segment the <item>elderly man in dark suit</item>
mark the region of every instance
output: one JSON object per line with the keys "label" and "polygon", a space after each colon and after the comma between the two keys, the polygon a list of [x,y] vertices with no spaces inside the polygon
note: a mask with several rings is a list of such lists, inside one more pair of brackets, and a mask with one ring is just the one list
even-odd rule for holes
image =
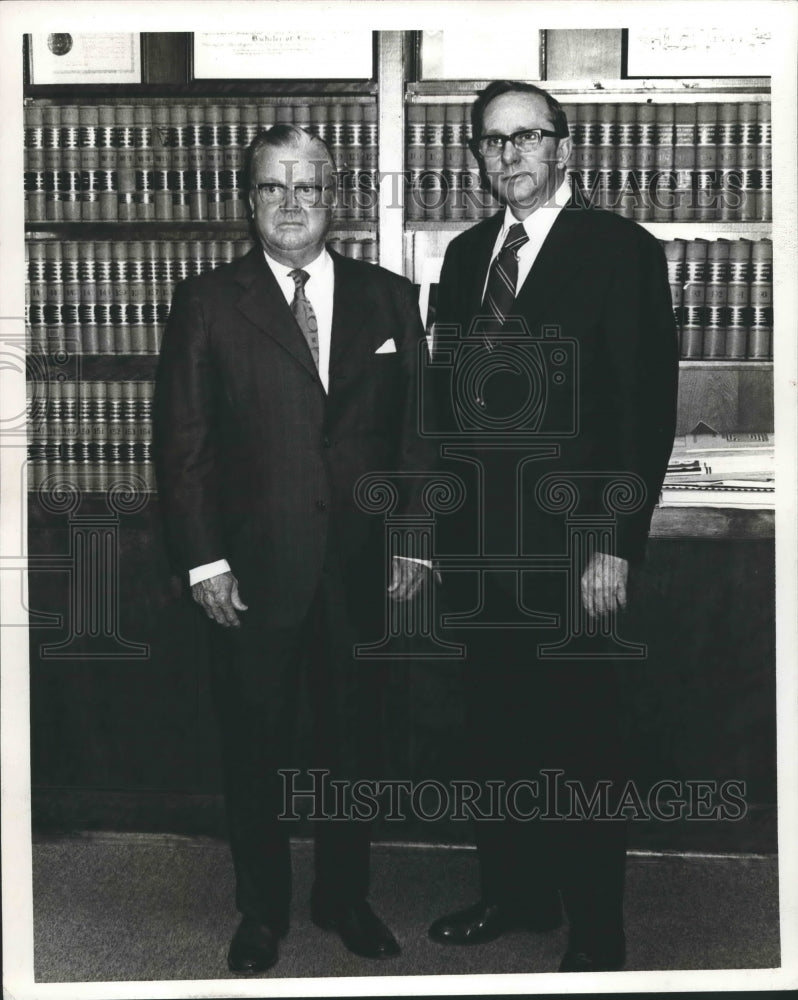
{"label": "elderly man in dark suit", "polygon": [[[314,763],[337,778],[373,776],[376,765],[378,670],[353,658],[354,643],[379,636],[387,590],[382,523],[358,510],[353,488],[363,474],[380,471],[421,472],[434,464],[433,451],[418,437],[416,374],[423,331],[411,283],[387,271],[324,249],[335,202],[335,165],[324,143],[298,127],[279,125],[255,138],[248,154],[249,202],[260,244],[242,258],[178,285],[162,350],[156,398],[156,458],[168,539],[177,567],[189,576],[193,596],[212,621],[214,699],[221,728],[228,821],[241,922],[229,948],[228,967],[239,975],[260,972],[278,960],[278,939],[287,931],[290,888],[288,829],[278,818],[284,803],[278,769],[295,765],[291,748],[300,680],[307,690],[313,717]],[[321,821],[316,832],[312,917],[319,926],[337,931],[351,952],[374,958],[396,955],[399,944],[367,904],[369,828],[363,821]],[[418,561],[393,559],[391,599],[408,600],[423,583],[428,569]],[[402,509],[413,510],[418,493],[406,475]]]}
{"label": "elderly man in dark suit", "polygon": [[[479,531],[484,552],[531,558],[525,571],[488,573],[480,599],[485,627],[465,629],[468,774],[481,780],[487,798],[488,782],[536,781],[538,814],[526,802],[475,825],[483,893],[478,904],[435,921],[429,934],[440,943],[467,945],[489,941],[512,929],[548,930],[560,925],[560,893],[570,924],[569,944],[559,971],[619,970],[625,962],[622,898],[625,854],[625,824],[572,811],[573,800],[547,798],[557,776],[577,782],[587,796],[605,780],[617,791],[625,774],[613,657],[622,651],[615,624],[626,605],[629,567],[640,561],[673,440],[678,369],[676,336],[664,255],[656,239],[635,223],[608,212],[587,208],[572,197],[565,169],[572,148],[565,113],[549,93],[526,83],[496,82],[479,95],[472,113],[472,147],[504,210],[455,238],[446,251],[438,293],[433,361],[453,332],[458,342],[449,352],[449,363],[474,372],[467,378],[454,376],[439,400],[441,427],[459,428],[446,450],[483,474],[481,489],[471,482],[469,498],[480,497],[482,506],[468,505],[438,531],[443,555],[464,556],[479,549]],[[558,556],[569,549],[569,530],[592,521],[599,528],[571,573],[556,573]],[[604,516],[613,479],[622,486],[612,529]],[[543,649],[563,636],[550,630],[557,621],[573,636],[557,649]],[[573,516],[570,529],[562,512],[570,503]],[[450,593],[468,574],[454,573]]]}

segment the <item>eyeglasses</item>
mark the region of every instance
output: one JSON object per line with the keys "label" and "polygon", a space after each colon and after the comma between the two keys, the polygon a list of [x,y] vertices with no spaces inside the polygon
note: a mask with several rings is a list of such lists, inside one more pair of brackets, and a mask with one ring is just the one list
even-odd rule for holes
{"label": "eyeglasses", "polygon": [[[332,187],[320,185],[299,184],[288,187],[280,183],[270,182],[253,184],[253,189],[257,191],[260,202],[266,205],[272,205],[284,202],[290,189],[294,199],[298,204],[304,207],[317,207],[325,202],[325,194],[332,191]],[[326,203],[330,205],[332,200],[328,198]]]}
{"label": "eyeglasses", "polygon": [[559,132],[539,128],[516,131],[510,135],[498,134],[482,135],[475,143],[476,148],[483,157],[493,157],[501,155],[507,142],[511,142],[517,151],[524,153],[528,153],[537,149],[541,144],[543,137],[562,138]]}

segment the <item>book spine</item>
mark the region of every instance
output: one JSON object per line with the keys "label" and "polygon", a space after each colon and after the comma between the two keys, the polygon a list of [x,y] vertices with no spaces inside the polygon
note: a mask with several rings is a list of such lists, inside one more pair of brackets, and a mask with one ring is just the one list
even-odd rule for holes
{"label": "book spine", "polygon": [[99,491],[105,491],[108,487],[108,463],[106,449],[108,434],[107,382],[101,381],[87,382],[90,397],[91,429],[90,451],[92,474],[92,489]]}
{"label": "book spine", "polygon": [[63,310],[64,332],[67,349],[71,352],[82,353],[83,349],[81,334],[80,317],[80,285],[78,243],[73,241],[63,241],[62,248],[63,302]]}
{"label": "book spine", "polygon": [[199,105],[189,105],[187,110],[188,154],[187,184],[188,188],[189,218],[195,221],[204,221],[208,219],[208,192],[206,186],[206,128],[203,123],[204,109]]}
{"label": "book spine", "polygon": [[138,439],[139,469],[146,490],[154,491],[156,487],[154,471],[151,454],[152,436],[152,406],[154,391],[154,381],[143,380],[137,383],[138,411]]}
{"label": "book spine", "polygon": [[696,144],[696,206],[695,217],[700,221],[710,221],[716,218],[717,195],[716,182],[717,160],[717,104],[704,102],[697,105]]}
{"label": "book spine", "polygon": [[43,116],[41,105],[27,104],[24,110],[24,160],[25,220],[32,222],[46,221],[45,169]]}
{"label": "book spine", "polygon": [[617,137],[616,108],[614,104],[601,104],[598,108],[597,182],[597,203],[598,207],[610,210],[615,209],[613,186],[613,179],[616,163],[615,157],[616,153]]}
{"label": "book spine", "polygon": [[47,350],[52,354],[66,351],[66,341],[63,320],[64,293],[63,288],[63,265],[62,246],[57,240],[45,244],[45,260],[47,291],[47,298],[45,314],[47,329]]}
{"label": "book spine", "polygon": [[753,242],[751,249],[751,279],[750,290],[751,322],[747,350],[747,357],[752,360],[765,360],[772,359],[772,307],[773,303],[772,292],[772,241],[767,238]]}
{"label": "book spine", "polygon": [[134,111],[132,106],[117,106],[117,123],[114,130],[117,159],[117,185],[118,205],[117,216],[120,221],[136,221],[136,166],[137,152],[135,145]]}
{"label": "book spine", "polygon": [[273,127],[277,122],[277,111],[276,106],[270,103],[263,103],[257,106],[257,121],[258,123],[256,132],[267,131]]}
{"label": "book spine", "polygon": [[89,492],[93,487],[92,462],[93,462],[92,447],[93,430],[92,423],[92,399],[90,391],[90,385],[82,383],[78,399],[78,423],[76,460],[77,464],[76,473],[77,486],[81,493]]}
{"label": "book spine", "polygon": [[144,248],[140,241],[133,241],[128,244],[128,303],[127,312],[130,335],[130,347],[131,353],[140,355],[148,353],[148,340],[145,302],[146,296]]}
{"label": "book spine", "polygon": [[726,356],[730,359],[742,359],[746,358],[747,342],[747,331],[750,295],[750,273],[751,241],[744,239],[730,242],[729,267],[729,279],[727,289],[727,299],[729,307],[729,325],[727,331],[727,349]]}
{"label": "book spine", "polygon": [[191,268],[189,244],[188,241],[182,240],[174,241],[174,280],[176,284],[188,278],[193,273]]}
{"label": "book spine", "polygon": [[156,341],[155,346],[156,353],[160,348],[160,344],[168,317],[176,280],[175,255],[176,251],[175,244],[171,241],[161,241],[160,247],[159,280],[157,306]]}
{"label": "book spine", "polygon": [[756,207],[756,218],[762,221],[770,221],[772,217],[772,171],[771,128],[771,107],[769,102],[761,102],[757,108],[758,128],[757,167],[759,171],[760,181]]}
{"label": "book spine", "polygon": [[44,166],[45,176],[46,221],[63,221],[63,195],[61,171],[61,145],[60,108],[56,106],[45,106],[42,111],[43,119]]}
{"label": "book spine", "polygon": [[346,159],[347,155],[346,138],[346,123],[343,105],[337,102],[327,106],[328,114],[327,126],[328,144],[337,172],[337,206],[334,215],[335,222],[339,222],[348,218],[348,207],[346,203],[347,191],[345,185]]}
{"label": "book spine", "polygon": [[111,312],[114,329],[114,344],[113,353],[124,354],[131,352],[131,346],[128,307],[129,301],[129,259],[128,254],[129,244],[122,242],[113,242],[112,247],[112,308]]}
{"label": "book spine", "polygon": [[671,221],[673,216],[675,180],[674,171],[674,132],[675,112],[673,104],[664,104],[656,106],[655,115],[655,155],[654,188],[652,195],[653,207],[652,217],[656,221]]}
{"label": "book spine", "polygon": [[100,221],[116,221],[118,217],[117,182],[117,152],[115,146],[114,107],[101,105],[98,109],[98,151],[99,173],[98,213]]}
{"label": "book spine", "polygon": [[376,221],[378,217],[379,195],[378,172],[378,129],[377,106],[376,101],[372,100],[363,106],[363,140],[364,150],[363,157],[364,175],[363,180],[365,196],[365,205],[364,218],[369,221]]}
{"label": "book spine", "polygon": [[81,183],[79,133],[79,109],[74,105],[62,107],[61,118],[61,184],[64,221],[73,222],[81,220]]}
{"label": "book spine", "polygon": [[26,396],[26,418],[28,437],[28,447],[27,486],[29,491],[38,491],[47,476],[47,403],[46,384],[28,382]]}
{"label": "book spine", "polygon": [[155,173],[154,147],[153,142],[154,129],[153,110],[148,104],[135,107],[134,114],[135,181],[135,200],[136,218],[140,221],[153,221],[156,217],[154,197]]}
{"label": "book spine", "polygon": [[93,355],[99,352],[97,317],[96,309],[97,305],[97,273],[94,241],[80,241],[78,245],[78,256],[80,295],[79,314],[81,329],[82,348],[83,353]]}
{"label": "book spine", "polygon": [[119,383],[121,427],[120,439],[121,464],[127,474],[126,479],[131,485],[136,486],[141,478],[138,443],[139,431],[139,411],[137,385],[135,381],[126,380]]}
{"label": "book spine", "polygon": [[652,193],[655,183],[656,149],[655,142],[656,120],[656,110],[653,105],[641,104],[634,111],[637,143],[634,153],[634,174],[637,199],[634,208],[633,218],[638,221],[650,221],[653,217],[654,211]]}
{"label": "book spine", "polygon": [[172,219],[172,193],[170,187],[170,172],[172,168],[172,159],[171,146],[173,134],[170,124],[170,110],[168,105],[160,104],[153,107],[153,130],[152,134],[153,150],[153,197],[155,218],[160,221],[168,221]]}
{"label": "book spine", "polygon": [[728,291],[729,243],[725,240],[719,240],[708,243],[706,295],[706,321],[704,333],[703,356],[708,360],[722,359],[726,357],[726,337],[728,322]]}
{"label": "book spine", "polygon": [[424,105],[410,104],[407,108],[407,146],[406,161],[407,175],[406,200],[406,220],[411,221],[422,221],[425,217],[422,191],[426,154],[426,111]]}
{"label": "book spine", "polygon": [[171,158],[169,180],[169,187],[172,196],[171,209],[171,218],[175,221],[186,221],[191,218],[189,200],[189,136],[187,110],[186,105],[176,104],[170,107],[170,144]]}
{"label": "book spine", "polygon": [[205,259],[205,268],[208,272],[214,270],[220,266],[222,262],[222,250],[220,241],[215,240],[211,240],[206,242],[204,249]]}
{"label": "book spine", "polygon": [[347,152],[347,166],[344,176],[344,194],[348,219],[361,220],[365,217],[364,206],[360,199],[360,191],[362,184],[363,162],[363,106],[358,103],[344,105],[345,133],[345,141]]}
{"label": "book spine", "polygon": [[98,221],[100,217],[99,192],[100,188],[99,131],[99,115],[97,106],[86,105],[79,108],[79,130],[78,134],[80,181],[80,217],[82,221]]}
{"label": "book spine", "polygon": [[78,418],[77,385],[76,381],[67,381],[60,383],[62,392],[61,443],[61,476],[63,482],[72,485],[75,489],[79,489],[78,448],[78,435],[79,427]]}
{"label": "book spine", "polygon": [[580,201],[584,206],[592,206],[597,204],[597,152],[599,133],[598,108],[593,104],[581,104],[579,112],[579,121],[581,129],[581,141],[578,147],[575,165],[577,170],[578,186]]}
{"label": "book spine", "polygon": [[46,473],[46,484],[48,488],[52,489],[56,482],[61,482],[63,470],[63,387],[65,383],[53,379],[48,385],[47,432],[45,451]]}
{"label": "book spine", "polygon": [[698,359],[702,358],[703,342],[703,328],[705,301],[705,289],[707,258],[707,240],[696,239],[686,243],[685,272],[685,282],[683,296],[684,305],[682,333],[682,359]]}
{"label": "book spine", "polygon": [[717,157],[719,196],[719,218],[724,221],[739,219],[741,197],[740,192],[741,179],[738,164],[737,150],[738,142],[738,109],[736,103],[725,103],[718,107]]}
{"label": "book spine", "polygon": [[188,242],[189,272],[190,276],[198,276],[205,272],[206,268],[206,255],[204,242],[200,240],[194,240]]}
{"label": "book spine", "polygon": [[739,218],[743,221],[753,221],[758,218],[757,209],[761,199],[761,175],[757,163],[759,143],[759,128],[757,103],[744,102],[739,105],[738,114],[738,128],[739,142],[737,152],[740,175],[741,201]]}
{"label": "book spine", "polygon": [[678,103],[675,107],[674,132],[674,202],[673,217],[674,221],[692,221],[694,217],[694,198],[693,185],[696,155],[695,137],[696,119],[696,110],[694,105]]}
{"label": "book spine", "polygon": [[107,381],[106,386],[107,408],[107,432],[106,451],[108,471],[108,487],[123,481],[123,450],[125,430],[122,411],[122,383],[118,381]]}
{"label": "book spine", "polygon": [[[643,205],[643,190],[647,192],[649,179],[645,174],[643,150],[650,149],[650,129],[646,130],[646,122],[636,121],[635,106],[625,103],[618,108],[616,161],[617,181],[617,192],[616,211],[625,218],[632,218],[641,212]],[[643,141],[644,137],[647,141],[647,146]],[[646,186],[641,188],[641,182]]]}
{"label": "book spine", "polygon": [[211,221],[221,221],[225,219],[225,195],[223,187],[225,178],[224,163],[224,146],[223,141],[227,133],[223,126],[221,106],[211,105],[206,108],[207,123],[205,130],[207,135],[205,185],[207,189],[208,217]]}
{"label": "book spine", "polygon": [[378,244],[376,239],[368,239],[364,241],[363,254],[363,259],[370,263],[377,264],[378,262]]}
{"label": "book spine", "polygon": [[685,254],[686,242],[682,240],[664,241],[664,251],[671,294],[674,317],[677,329],[681,336],[681,330],[683,318],[683,295],[685,276]]}
{"label": "book spine", "polygon": [[445,105],[444,150],[444,188],[448,193],[445,209],[446,217],[453,220],[465,220],[465,206],[462,187],[465,164],[465,147],[462,141],[462,119],[461,106],[456,104]]}
{"label": "book spine", "polygon": [[222,110],[221,147],[222,155],[222,165],[221,184],[223,217],[227,220],[238,220],[245,218],[242,184],[242,172],[243,152],[240,139],[241,133],[240,119],[241,115],[239,107],[235,105],[225,105]]}
{"label": "book spine", "polygon": [[440,221],[446,218],[447,192],[444,185],[444,162],[445,152],[444,145],[445,109],[443,105],[436,104],[427,106],[426,115],[426,132],[425,175],[423,185],[425,204],[425,218],[434,221]]}

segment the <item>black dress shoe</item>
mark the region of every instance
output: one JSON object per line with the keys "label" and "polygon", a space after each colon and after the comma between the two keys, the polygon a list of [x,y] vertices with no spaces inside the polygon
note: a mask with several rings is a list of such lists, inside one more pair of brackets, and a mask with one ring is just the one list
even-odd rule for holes
{"label": "black dress shoe", "polygon": [[320,928],[337,932],[348,950],[362,957],[371,958],[389,958],[400,954],[400,947],[389,929],[376,915],[366,901],[362,901],[333,907],[324,907],[314,900],[311,909],[312,920]]}
{"label": "black dress shoe", "polygon": [[569,947],[564,955],[559,968],[558,972],[597,972],[618,971],[622,969],[625,963],[625,947],[622,942],[608,947],[604,946],[595,948],[581,949]]}
{"label": "black dress shoe", "polygon": [[236,974],[250,976],[266,970],[275,964],[278,958],[278,942],[280,934],[267,925],[259,923],[251,918],[244,917],[235,933],[231,943],[228,955],[228,968]]}
{"label": "black dress shoe", "polygon": [[531,907],[525,910],[481,901],[466,909],[443,917],[433,923],[429,930],[429,936],[438,943],[465,945],[485,943],[496,939],[507,932],[518,929],[524,929],[540,932],[550,931],[560,926],[562,918],[558,895],[553,895],[544,905],[540,905],[533,911]]}

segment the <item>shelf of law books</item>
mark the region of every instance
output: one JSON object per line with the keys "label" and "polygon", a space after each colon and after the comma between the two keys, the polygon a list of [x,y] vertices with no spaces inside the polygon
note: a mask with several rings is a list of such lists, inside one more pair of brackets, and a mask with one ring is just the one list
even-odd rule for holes
{"label": "shelf of law books", "polygon": [[[574,198],[581,203],[609,210],[639,222],[661,241],[667,260],[682,359],[694,361],[772,361],[771,125],[769,92],[757,81],[744,81],[727,91],[701,87],[686,95],[684,85],[668,87],[674,81],[660,81],[654,95],[638,81],[618,81],[614,92],[578,91],[573,84],[544,84],[565,106],[573,144],[569,173]],[[442,83],[409,84],[406,95],[405,267],[422,287],[434,284],[436,269],[455,234],[497,211],[499,203],[481,182],[478,164],[469,147],[471,104],[480,84],[459,82],[446,93]]]}
{"label": "shelf of law books", "polygon": [[[55,98],[27,99],[25,105],[26,328],[29,350],[30,488],[36,490],[58,482],[70,482],[83,492],[105,491],[114,482],[129,481],[154,490],[150,450],[150,410],[156,359],[176,282],[200,274],[246,253],[253,245],[243,189],[244,151],[257,132],[282,121],[299,124],[328,141],[338,166],[339,191],[329,246],[348,257],[377,262],[377,103],[375,95],[329,93],[304,99],[292,94],[270,97],[106,97],[70,102]],[[70,359],[66,365],[57,362],[58,379],[47,376],[53,359]]]}

